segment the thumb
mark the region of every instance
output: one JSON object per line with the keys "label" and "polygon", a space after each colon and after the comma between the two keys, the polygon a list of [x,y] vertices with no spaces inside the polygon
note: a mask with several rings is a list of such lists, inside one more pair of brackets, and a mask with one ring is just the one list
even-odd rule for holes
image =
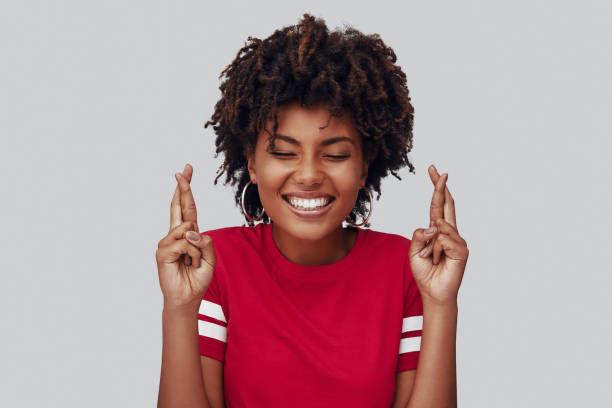
{"label": "thumb", "polygon": [[211,238],[209,235],[202,235],[196,232],[192,231],[188,231],[186,234],[186,239],[201,250],[203,260],[210,264],[214,268],[216,264],[216,256],[213,244],[212,236]]}
{"label": "thumb", "polygon": [[411,242],[409,253],[410,258],[418,254],[426,247],[427,241],[432,239],[437,231],[437,229],[435,226],[427,229],[421,228],[415,230],[412,237]]}

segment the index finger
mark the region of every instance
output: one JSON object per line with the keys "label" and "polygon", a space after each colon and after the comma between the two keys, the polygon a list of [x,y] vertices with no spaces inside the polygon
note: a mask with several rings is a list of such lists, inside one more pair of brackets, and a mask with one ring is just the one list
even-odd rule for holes
{"label": "index finger", "polygon": [[177,185],[171,202],[170,215],[170,231],[172,230],[182,223],[182,213],[180,201],[180,195],[179,197],[180,191],[178,183]]}
{"label": "index finger", "polygon": [[[438,179],[436,183],[430,207],[430,222],[433,226],[433,222],[439,219],[444,219],[445,190],[445,184],[448,177],[448,173],[443,173]],[[432,170],[430,166],[430,175]]]}
{"label": "index finger", "polygon": [[177,173],[176,177],[179,184],[180,192],[180,203],[183,222],[188,221],[192,221],[196,226],[197,231],[197,213],[195,203],[189,183],[186,178],[183,174]]}
{"label": "index finger", "polygon": [[445,198],[444,215],[444,219],[456,228],[456,220],[454,200],[447,186],[445,188]]}

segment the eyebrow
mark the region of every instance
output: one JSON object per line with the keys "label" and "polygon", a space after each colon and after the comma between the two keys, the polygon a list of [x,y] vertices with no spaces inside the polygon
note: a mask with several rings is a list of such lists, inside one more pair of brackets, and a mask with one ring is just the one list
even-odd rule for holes
{"label": "eyebrow", "polygon": [[[329,145],[343,141],[347,141],[355,145],[355,142],[350,138],[346,136],[334,136],[336,137],[331,137],[321,141],[320,145],[325,146],[329,146]],[[295,145],[302,145],[299,141],[289,136],[277,133],[276,137],[289,143]]]}

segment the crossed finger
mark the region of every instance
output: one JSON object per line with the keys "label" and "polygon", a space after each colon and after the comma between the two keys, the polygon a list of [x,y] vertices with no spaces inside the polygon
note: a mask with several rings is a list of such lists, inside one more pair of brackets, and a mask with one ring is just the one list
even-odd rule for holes
{"label": "crossed finger", "polygon": [[197,212],[195,202],[190,185],[191,177],[194,169],[188,164],[187,164],[183,173],[177,173],[175,176],[179,185],[180,193],[180,202],[182,221],[190,221],[194,223],[196,228],[196,232],[199,232],[197,224]]}
{"label": "crossed finger", "polygon": [[[170,226],[169,235],[181,225],[187,222],[195,232],[199,232],[197,224],[197,214],[194,200],[189,184],[191,180],[193,172],[192,166],[187,163],[182,173],[176,173],[175,177],[177,181],[177,185],[171,203]],[[183,258],[183,262],[187,265],[192,265],[192,260],[190,255],[184,253]]]}
{"label": "crossed finger", "polygon": [[[177,177],[177,185],[171,202],[170,221],[170,227],[169,231],[171,231],[183,222],[182,210],[180,196],[181,192],[178,179]],[[184,169],[182,174],[187,177],[186,172],[188,168],[187,164]],[[188,181],[191,181],[191,173],[189,176]]]}
{"label": "crossed finger", "polygon": [[[443,194],[438,193],[440,197],[436,197],[436,191],[434,191],[434,196],[432,199],[432,206],[430,210],[430,226],[434,225],[435,221],[440,218],[442,218],[451,224],[456,227],[456,218],[454,200],[446,183],[449,174],[445,173],[442,175],[446,174],[446,178],[444,181],[444,187]],[[432,165],[427,169],[433,184],[437,187],[441,177],[438,173],[436,167]],[[439,200],[435,203],[436,207],[434,210],[434,200]]]}
{"label": "crossed finger", "polygon": [[444,219],[445,193],[445,184],[448,176],[445,172],[442,176],[438,176],[435,182],[432,180],[434,180],[431,169],[434,166],[430,166],[430,176],[434,185],[434,191],[430,207],[430,226],[434,225],[435,221],[439,219]]}

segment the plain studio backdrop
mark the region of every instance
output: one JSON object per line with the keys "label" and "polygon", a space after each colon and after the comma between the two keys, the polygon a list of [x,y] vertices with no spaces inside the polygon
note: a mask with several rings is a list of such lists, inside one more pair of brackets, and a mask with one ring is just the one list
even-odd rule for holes
{"label": "plain studio backdrop", "polygon": [[409,156],[416,167],[416,175],[402,169],[400,181],[390,176],[383,184],[381,200],[374,203],[372,229],[411,236],[414,229],[427,226],[433,188],[425,169],[432,163],[449,174],[448,185],[456,201],[458,228],[471,250],[459,298],[457,357],[459,406],[468,407],[612,406],[609,382],[611,317],[610,284],[611,177],[612,51],[612,6],[606,1],[333,2],[329,1],[295,2],[101,1],[3,1],[0,12],[0,162],[2,178],[0,307],[2,330],[0,341],[0,405],[7,407],[65,406],[153,406],[156,402],[160,370],[162,301],[155,260],[157,244],[168,232],[170,202],[176,183],[173,175],[189,162],[194,168],[193,185],[201,230],[243,224],[230,187],[212,183],[222,157],[214,158],[214,132],[203,128],[220,94],[218,76],[250,35],[264,38],[280,27],[297,23],[305,11],[325,19],[331,29],[348,24],[366,33],[377,33],[394,49],[407,76],[415,111],[414,148]]}

